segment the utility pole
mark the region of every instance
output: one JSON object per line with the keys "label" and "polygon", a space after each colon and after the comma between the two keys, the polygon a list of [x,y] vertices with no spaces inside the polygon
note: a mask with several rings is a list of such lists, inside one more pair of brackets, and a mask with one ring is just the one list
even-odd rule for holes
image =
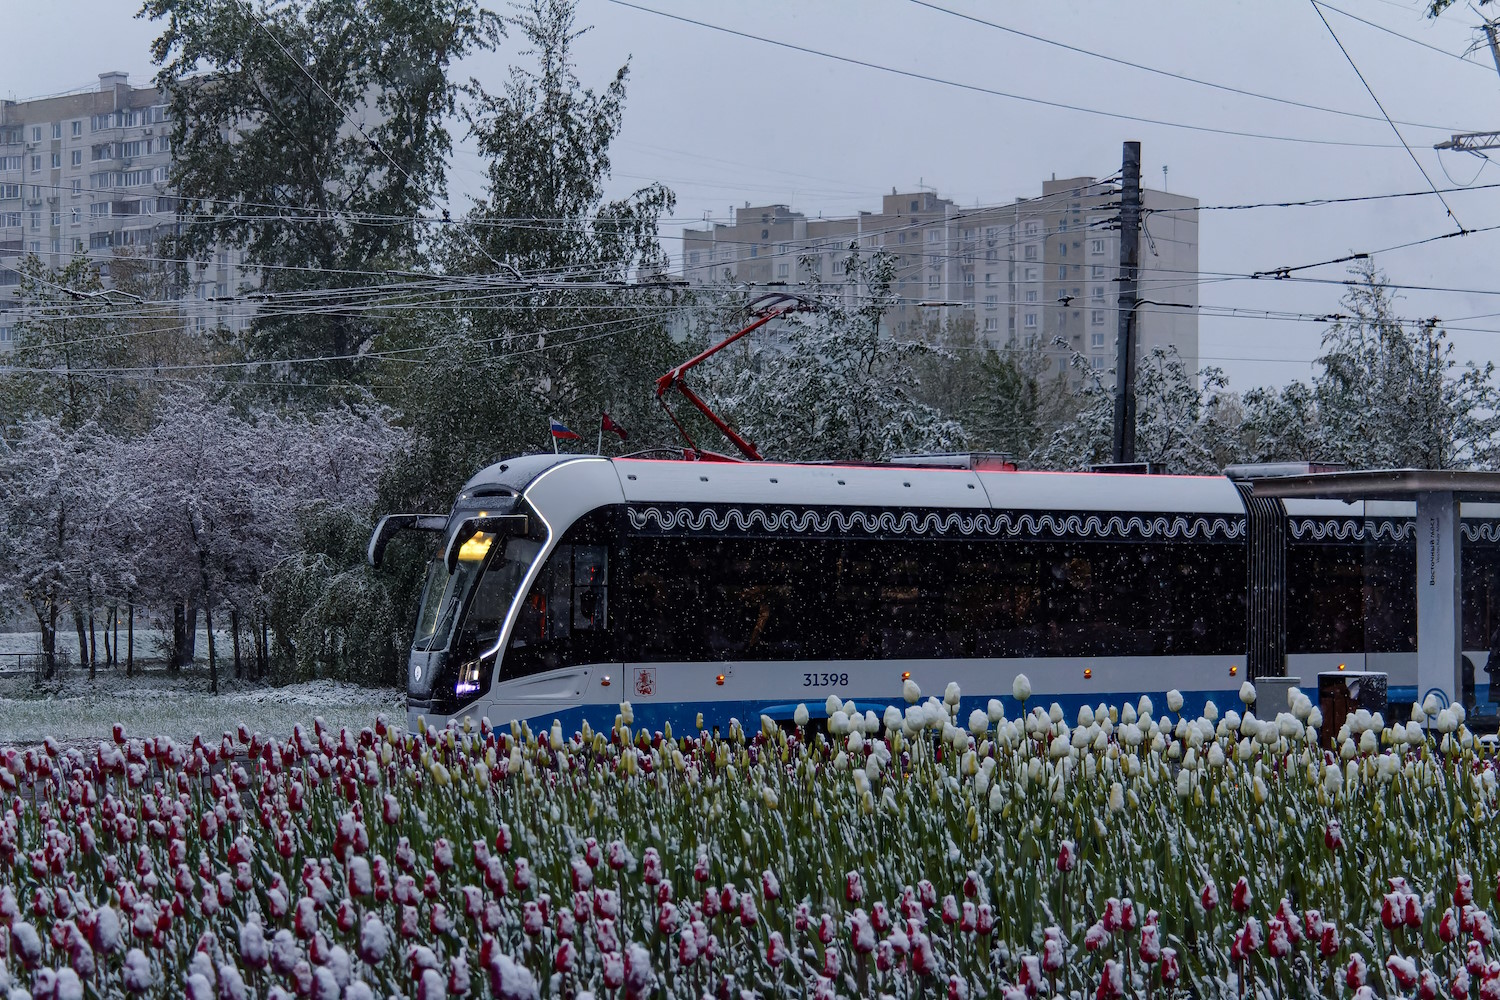
{"label": "utility pole", "polygon": [[[1447,141],[1434,145],[1435,150],[1453,149],[1478,155],[1487,150],[1500,149],[1500,131],[1455,134]],[[1500,33],[1495,22],[1487,22],[1482,26],[1498,72],[1500,72]]]}
{"label": "utility pole", "polygon": [[1113,463],[1134,463],[1136,426],[1134,323],[1136,310],[1139,236],[1141,217],[1140,142],[1128,141],[1123,144],[1120,229],[1120,265],[1118,298],[1116,383],[1114,393]]}

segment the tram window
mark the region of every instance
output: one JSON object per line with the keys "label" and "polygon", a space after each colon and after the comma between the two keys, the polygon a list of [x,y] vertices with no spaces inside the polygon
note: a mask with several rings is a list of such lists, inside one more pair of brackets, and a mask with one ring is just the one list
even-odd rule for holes
{"label": "tram window", "polygon": [[610,624],[610,590],[608,546],[601,544],[571,544],[566,538],[549,556],[520,607],[502,664],[502,677],[511,678],[572,665],[616,659]]}
{"label": "tram window", "polygon": [[1463,648],[1467,650],[1486,651],[1493,649],[1500,640],[1500,574],[1500,545],[1482,542],[1468,542],[1463,545],[1461,569]]}
{"label": "tram window", "polygon": [[636,539],[631,540],[627,656],[634,660],[905,659],[977,657],[1234,653],[1244,648],[1244,552],[1239,546],[985,540]]}
{"label": "tram window", "polygon": [[627,656],[634,660],[790,660],[829,657],[826,616],[820,613],[828,574],[826,561],[834,556],[827,542],[782,539],[634,539],[630,548]]}
{"label": "tram window", "polygon": [[1287,551],[1287,652],[1292,653],[1329,652],[1409,652],[1415,650],[1416,634],[1415,595],[1415,548],[1411,545],[1392,545],[1384,542],[1364,544],[1292,544]]}

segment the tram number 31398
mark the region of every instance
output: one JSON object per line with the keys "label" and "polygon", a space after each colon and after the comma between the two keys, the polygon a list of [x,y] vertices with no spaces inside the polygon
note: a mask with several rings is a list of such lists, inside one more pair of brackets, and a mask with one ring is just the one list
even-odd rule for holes
{"label": "tram number 31398", "polygon": [[847,686],[849,682],[849,673],[803,673],[803,686],[808,687],[831,686]]}

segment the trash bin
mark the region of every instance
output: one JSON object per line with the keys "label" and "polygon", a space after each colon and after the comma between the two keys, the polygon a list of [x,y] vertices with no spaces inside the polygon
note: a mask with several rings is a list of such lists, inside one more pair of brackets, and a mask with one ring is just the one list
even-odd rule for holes
{"label": "trash bin", "polygon": [[1349,715],[1362,708],[1373,712],[1387,712],[1387,674],[1383,672],[1361,671],[1337,671],[1318,674],[1319,709],[1323,717],[1323,725],[1319,734],[1321,747],[1326,750],[1333,750],[1335,737]]}

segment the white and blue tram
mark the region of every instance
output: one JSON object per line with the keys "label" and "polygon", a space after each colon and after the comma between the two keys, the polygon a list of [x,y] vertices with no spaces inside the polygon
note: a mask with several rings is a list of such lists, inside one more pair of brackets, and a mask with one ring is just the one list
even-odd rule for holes
{"label": "white and blue tram", "polygon": [[[1065,710],[1179,689],[1190,712],[1209,699],[1232,704],[1243,680],[1286,672],[1312,685],[1317,672],[1344,668],[1386,671],[1393,703],[1415,698],[1415,535],[1413,504],[1252,499],[1247,485],[1232,478],[1010,471],[964,457],[886,465],[776,464],[537,455],[497,463],[469,480],[449,515],[391,515],[370,538],[372,563],[402,527],[441,532],[440,553],[432,560],[408,667],[408,725],[463,719],[607,728],[627,700],[639,727],[727,726],[729,719],[789,718],[802,702],[817,716],[830,693],[878,711],[901,702],[905,678],[934,694],[955,680],[965,693],[963,711],[1009,695],[1016,673],[1029,676],[1037,704],[1061,703]],[[1500,618],[1500,505],[1466,505],[1462,530],[1464,646],[1469,663],[1485,665]],[[1483,680],[1467,698],[1489,701]]]}

